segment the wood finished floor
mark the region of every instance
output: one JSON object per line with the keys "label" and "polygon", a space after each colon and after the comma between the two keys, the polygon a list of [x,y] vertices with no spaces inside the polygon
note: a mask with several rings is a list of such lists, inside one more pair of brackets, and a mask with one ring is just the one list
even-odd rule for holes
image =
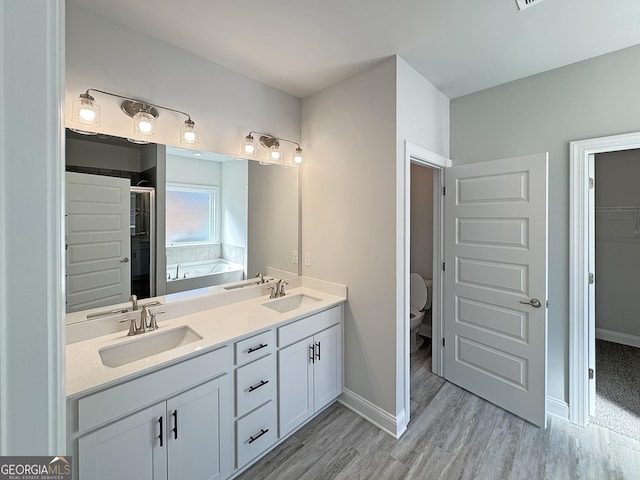
{"label": "wood finished floor", "polygon": [[345,407],[336,403],[237,478],[244,480],[272,480],[369,479],[374,480],[427,479],[524,479],[528,480],[591,479],[597,480],[640,479],[640,442],[597,426],[579,427],[553,416],[546,430],[539,429],[431,373],[431,354],[429,346],[411,355],[411,420],[405,434],[398,440],[383,432]]}

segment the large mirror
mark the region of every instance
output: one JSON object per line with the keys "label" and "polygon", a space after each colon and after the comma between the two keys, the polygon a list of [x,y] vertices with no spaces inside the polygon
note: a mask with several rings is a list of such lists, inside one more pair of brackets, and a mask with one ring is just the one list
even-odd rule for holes
{"label": "large mirror", "polygon": [[299,170],[221,155],[154,144],[135,144],[125,139],[100,134],[88,136],[66,130],[66,297],[68,313],[125,303],[133,293],[140,299],[163,296],[179,298],[186,292],[200,291],[204,292],[219,291],[243,285],[257,274],[281,278],[299,275],[297,256],[299,241]]}

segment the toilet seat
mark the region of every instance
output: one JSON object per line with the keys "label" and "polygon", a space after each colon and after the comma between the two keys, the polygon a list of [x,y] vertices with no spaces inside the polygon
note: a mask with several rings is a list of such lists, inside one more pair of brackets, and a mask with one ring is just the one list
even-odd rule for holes
{"label": "toilet seat", "polygon": [[422,276],[417,273],[410,273],[410,307],[415,308],[420,311],[424,310],[429,300],[429,294],[425,280]]}

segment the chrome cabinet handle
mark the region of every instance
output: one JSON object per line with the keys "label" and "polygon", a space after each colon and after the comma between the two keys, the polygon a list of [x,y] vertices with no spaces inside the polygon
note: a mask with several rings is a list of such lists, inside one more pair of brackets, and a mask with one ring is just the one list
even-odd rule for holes
{"label": "chrome cabinet handle", "polygon": [[532,298],[532,299],[526,301],[520,300],[519,303],[522,304],[529,305],[535,308],[540,308],[542,305],[540,300],[536,298]]}

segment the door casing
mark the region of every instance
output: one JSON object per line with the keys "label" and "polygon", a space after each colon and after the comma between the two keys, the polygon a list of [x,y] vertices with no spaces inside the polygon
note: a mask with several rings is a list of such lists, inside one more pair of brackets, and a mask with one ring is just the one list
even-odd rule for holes
{"label": "door casing", "polygon": [[588,421],[589,401],[589,382],[588,373],[590,352],[594,345],[590,345],[588,324],[590,303],[590,288],[588,280],[590,244],[594,241],[589,234],[589,156],[594,154],[640,148],[640,132],[594,138],[570,142],[570,233],[569,246],[571,254],[569,260],[569,414],[569,421],[585,427]]}

